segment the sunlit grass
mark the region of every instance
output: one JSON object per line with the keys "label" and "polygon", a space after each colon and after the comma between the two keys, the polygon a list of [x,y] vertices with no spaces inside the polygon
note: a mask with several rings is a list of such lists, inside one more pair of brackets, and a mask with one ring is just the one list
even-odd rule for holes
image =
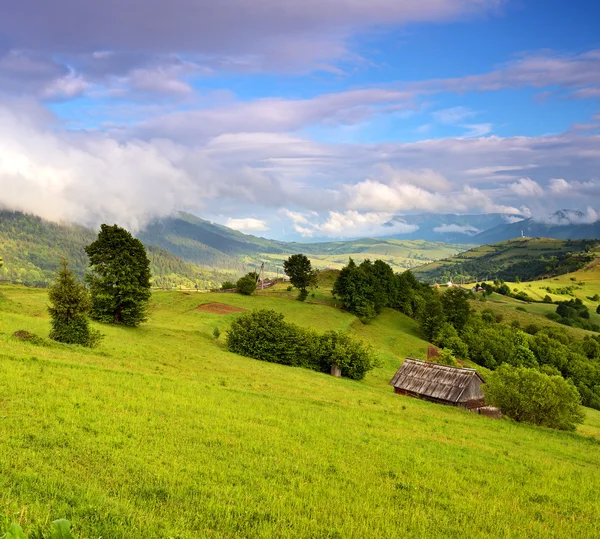
{"label": "sunlit grass", "polygon": [[[419,336],[415,322],[392,310],[385,311],[373,324],[364,326],[353,316],[328,305],[302,303],[290,297],[154,292],[149,322],[136,330],[95,325],[107,336],[97,351],[65,345],[32,346],[10,336],[21,328],[45,337],[49,330],[45,291],[0,285],[0,515],[20,522],[27,531],[61,517],[69,518],[79,538],[312,537],[596,537],[600,511],[600,444],[594,437],[600,433],[600,415],[591,410],[579,436],[481,417],[464,411],[394,395],[387,383],[405,356],[425,357],[427,344]],[[374,345],[383,365],[358,382],[240,357],[225,351],[223,334],[236,315],[215,315],[196,310],[197,304],[216,301],[245,309],[273,308],[284,313],[287,320],[319,330],[342,329]],[[219,342],[212,335],[215,325],[223,332]]]}

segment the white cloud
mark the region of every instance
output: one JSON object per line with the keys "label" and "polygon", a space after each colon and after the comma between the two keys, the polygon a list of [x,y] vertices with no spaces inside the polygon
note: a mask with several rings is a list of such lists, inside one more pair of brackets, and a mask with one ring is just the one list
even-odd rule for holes
{"label": "white cloud", "polygon": [[410,225],[405,223],[397,222],[389,223],[394,216],[394,214],[385,212],[360,212],[351,210],[343,212],[333,211],[329,212],[328,218],[322,223],[313,225],[309,227],[297,227],[295,230],[305,236],[325,236],[333,238],[352,237],[376,237],[385,235],[402,234],[415,232],[419,227],[416,225]]}
{"label": "white cloud", "polygon": [[514,193],[519,196],[526,197],[538,197],[543,195],[544,191],[540,185],[536,182],[529,178],[521,178],[519,181],[514,183],[509,186],[509,189]]}
{"label": "white cloud", "polygon": [[[223,133],[201,142],[183,144],[164,137],[144,140],[122,131],[110,134],[87,131],[66,131],[45,108],[26,101],[13,101],[4,105],[0,100],[0,205],[31,212],[55,220],[63,219],[95,225],[101,222],[115,222],[136,230],[154,216],[170,214],[174,209],[188,209],[203,215],[218,207],[220,215],[252,215],[258,210],[266,221],[281,208],[295,208],[287,216],[304,234],[315,233],[310,223],[325,224],[311,212],[326,215],[333,207],[342,217],[348,212],[371,215],[362,225],[388,214],[411,211],[469,213],[496,213],[529,216],[529,208],[519,207],[519,196],[505,185],[475,174],[529,167],[532,182],[540,186],[549,181],[550,190],[569,185],[569,190],[544,200],[546,212],[563,207],[600,206],[600,183],[596,180],[600,159],[600,136],[568,134],[530,138],[526,137],[463,139],[435,139],[413,143],[351,144],[326,144],[282,132]],[[324,233],[330,233],[340,218],[334,215]],[[556,180],[562,174],[582,180]]]}
{"label": "white cloud", "polygon": [[433,231],[437,233],[458,233],[465,234],[471,236],[478,234],[481,230],[471,225],[446,224],[434,228]]}
{"label": "white cloud", "polygon": [[585,212],[569,210],[561,210],[548,216],[535,218],[536,221],[548,224],[560,226],[587,224],[592,224],[600,221],[600,213],[591,207],[588,206]]}
{"label": "white cloud", "polygon": [[561,178],[554,178],[549,181],[549,187],[551,192],[557,194],[563,193],[569,190],[572,186],[567,181]]}
{"label": "white cloud", "polygon": [[473,111],[467,107],[461,106],[454,107],[440,110],[431,113],[435,120],[441,123],[453,125],[463,121],[465,119],[476,115],[477,113]]}
{"label": "white cloud", "polygon": [[269,230],[269,228],[264,220],[253,218],[229,218],[226,223],[226,226],[244,232],[256,232],[265,231]]}
{"label": "white cloud", "polygon": [[310,222],[308,216],[305,214],[298,212],[291,211],[287,209],[281,209],[281,213],[290,219],[294,223],[300,225],[307,224]]}
{"label": "white cloud", "polygon": [[468,131],[462,135],[462,138],[472,138],[481,137],[488,134],[492,131],[493,124],[489,123],[481,123],[477,124],[461,124],[460,126]]}
{"label": "white cloud", "polygon": [[524,220],[522,217],[507,215],[506,216],[505,214],[504,219],[507,223],[513,223],[520,222]]}

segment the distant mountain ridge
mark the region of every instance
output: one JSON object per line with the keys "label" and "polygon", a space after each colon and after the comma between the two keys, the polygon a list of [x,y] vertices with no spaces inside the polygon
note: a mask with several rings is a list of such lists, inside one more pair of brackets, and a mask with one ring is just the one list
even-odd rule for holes
{"label": "distant mountain ridge", "polygon": [[419,227],[411,232],[393,234],[385,237],[400,239],[424,239],[430,241],[442,241],[450,243],[473,243],[481,245],[495,243],[524,236],[563,239],[600,239],[600,214],[590,209],[587,214],[576,210],[563,209],[545,217],[527,218],[517,215],[495,213],[478,215],[434,214],[403,215],[392,218],[385,226],[390,228],[399,224]]}
{"label": "distant mountain ridge", "polygon": [[593,222],[585,222],[588,216],[581,212],[570,210],[559,210],[543,220],[532,218],[526,219],[518,222],[502,224],[478,234],[471,239],[475,243],[482,244],[495,243],[523,236],[535,238],[574,239],[600,239],[600,219]]}
{"label": "distant mountain ridge", "polygon": [[396,233],[386,237],[397,239],[421,239],[429,241],[441,241],[449,243],[480,243],[472,240],[480,233],[522,218],[516,215],[507,215],[498,213],[484,214],[433,214],[424,213],[420,214],[395,216],[383,226],[390,228],[402,224],[419,227],[414,232]]}

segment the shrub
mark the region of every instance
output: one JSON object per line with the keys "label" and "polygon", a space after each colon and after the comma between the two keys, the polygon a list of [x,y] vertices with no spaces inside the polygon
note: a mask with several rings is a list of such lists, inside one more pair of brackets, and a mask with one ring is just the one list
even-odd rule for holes
{"label": "shrub", "polygon": [[516,310],[522,312],[527,312],[526,308],[525,308],[522,306],[518,306],[517,305]]}
{"label": "shrub", "polygon": [[230,281],[226,281],[222,283],[221,288],[223,290],[230,290],[236,288],[236,284]]}
{"label": "shrub", "polygon": [[328,331],[319,338],[318,346],[319,362],[322,370],[328,372],[333,364],[337,364],[341,370],[342,376],[357,380],[363,379],[366,374],[376,366],[372,349],[361,342],[353,339],[348,335],[341,331]]}
{"label": "shrub", "polygon": [[536,369],[521,367],[514,368],[508,365],[503,365],[489,375],[484,388],[487,403],[499,407],[505,415],[519,422],[526,422],[541,426],[564,430],[575,430],[577,424],[583,422],[584,416],[580,408],[581,397],[574,384],[557,375],[550,375],[543,373]]}
{"label": "shrub", "polygon": [[22,341],[24,341],[37,346],[46,346],[50,343],[43,338],[36,335],[25,330],[20,330],[13,333],[13,337]]}
{"label": "shrub", "polygon": [[252,275],[248,274],[238,280],[236,286],[238,293],[245,295],[251,295],[256,289],[256,280]]}
{"label": "shrub", "polygon": [[216,340],[218,340],[221,334],[221,333],[218,327],[215,327],[213,331],[213,335]]}
{"label": "shrub", "polygon": [[233,322],[227,334],[227,345],[230,351],[245,356],[260,360],[292,366],[299,366],[322,372],[329,372],[333,363],[339,364],[343,376],[355,379],[362,379],[368,371],[376,366],[372,350],[360,342],[341,332],[329,331],[320,336],[313,331],[284,321],[283,315],[271,310],[257,310],[241,316]]}
{"label": "shrub", "polygon": [[546,303],[551,303],[553,302],[551,297],[549,295],[545,295],[544,299],[543,297],[543,302]]}
{"label": "shrub", "polygon": [[524,330],[525,330],[525,332],[531,335],[535,335],[536,334],[540,331],[540,327],[535,324],[531,323],[526,326]]}
{"label": "shrub", "polygon": [[599,304],[596,310],[596,313],[599,314],[600,314],[600,306]]}
{"label": "shrub", "polygon": [[440,352],[439,356],[436,358],[436,362],[439,363],[451,366],[457,366],[457,362],[455,357],[452,351],[448,348],[443,348]]}
{"label": "shrub", "polygon": [[305,289],[300,289],[297,299],[300,301],[304,301],[307,299],[308,295],[308,291]]}

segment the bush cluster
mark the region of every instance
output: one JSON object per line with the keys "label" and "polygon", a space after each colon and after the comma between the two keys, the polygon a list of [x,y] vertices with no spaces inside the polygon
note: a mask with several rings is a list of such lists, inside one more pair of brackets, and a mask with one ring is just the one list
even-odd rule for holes
{"label": "bush cluster", "polygon": [[340,368],[343,376],[357,380],[363,379],[366,373],[376,366],[375,358],[371,348],[339,331],[328,331],[320,335],[313,331],[285,321],[283,315],[272,310],[257,310],[240,316],[233,322],[227,334],[226,342],[230,351],[255,359],[292,366],[307,368],[321,372],[330,372],[333,364],[337,364]]}
{"label": "bush cluster", "polygon": [[244,295],[249,295],[253,294],[257,287],[256,279],[254,271],[241,278],[237,282],[235,288],[237,288],[237,292]]}
{"label": "bush cluster", "polygon": [[580,408],[580,395],[572,382],[563,379],[560,375],[554,374],[550,375],[535,369],[522,367],[514,368],[507,365],[503,365],[489,376],[483,388],[487,402],[502,409],[503,413],[514,420],[557,429],[574,431],[577,423],[583,422],[584,416]]}

